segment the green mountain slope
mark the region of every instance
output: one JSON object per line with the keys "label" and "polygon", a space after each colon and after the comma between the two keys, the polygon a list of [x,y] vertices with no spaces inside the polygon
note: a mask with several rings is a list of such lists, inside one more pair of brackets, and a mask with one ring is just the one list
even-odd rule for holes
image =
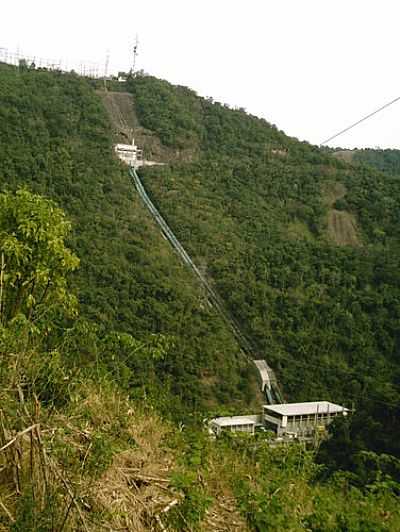
{"label": "green mountain slope", "polygon": [[383,172],[388,175],[400,175],[400,150],[394,149],[373,149],[367,148],[365,149],[343,150],[340,149],[333,151],[333,155],[339,159],[356,164],[360,164],[372,167]]}
{"label": "green mountain slope", "polygon": [[[190,273],[180,262],[162,237],[136,195],[126,169],[113,156],[111,127],[101,101],[88,82],[73,76],[29,70],[19,71],[3,66],[0,71],[0,183],[2,188],[13,189],[22,185],[58,201],[74,224],[70,245],[81,259],[81,266],[73,282],[79,295],[82,314],[99,324],[104,331],[115,330],[129,333],[146,342],[151,334],[162,333],[169,338],[170,347],[166,359],[158,361],[156,368],[158,393],[172,393],[189,411],[213,407],[219,403],[230,405],[250,403],[256,397],[257,383],[254,370],[245,360],[231,334],[210,307],[205,296]],[[134,360],[127,360],[126,364],[136,371],[135,386],[143,386],[143,379],[137,373]]]}
{"label": "green mountain slope", "polygon": [[[0,241],[7,265],[0,256],[0,529],[13,531],[96,530],[227,530],[398,531],[400,463],[395,457],[370,451],[398,453],[398,336],[398,248],[396,219],[397,181],[368,168],[356,169],[320,153],[317,149],[288,138],[264,121],[199,98],[192,92],[146,76],[129,82],[148,155],[165,155],[170,166],[143,171],[144,179],[158,206],[239,321],[256,350],[276,366],[288,398],[357,399],[357,410],[350,423],[339,425],[318,455],[300,445],[270,446],[267,435],[228,434],[219,440],[210,440],[198,415],[208,409],[250,410],[256,396],[254,370],[245,363],[230,332],[216,316],[196,282],[171,251],[136,196],[124,168],[112,157],[112,128],[94,83],[69,75],[0,66],[0,180],[3,190],[24,186],[56,200],[67,212],[73,228],[68,244],[80,256],[80,269],[70,277],[67,293],[74,292],[80,300],[81,318],[64,316],[66,303],[63,277],[71,267],[57,258],[59,283],[46,292],[46,262],[63,242],[52,239],[63,216],[50,203],[23,192],[13,204],[12,195],[2,196]],[[4,314],[4,294],[24,311],[14,320]],[[19,257],[20,245],[35,242],[35,249]],[[38,264],[40,276],[38,285],[29,277]],[[38,207],[35,216],[25,205],[31,201]],[[42,294],[41,302],[31,300],[35,290]],[[349,242],[345,234],[351,221],[353,231]],[[180,423],[165,422],[165,415]],[[22,265],[27,284],[21,281]]]}
{"label": "green mountain slope", "polygon": [[[165,145],[177,150],[191,149],[197,156],[189,163],[177,163],[161,168],[149,168],[142,171],[144,182],[154,201],[194,259],[205,270],[258,352],[262,353],[277,371],[284,390],[290,400],[311,400],[324,397],[361,408],[370,405],[378,424],[387,403],[393,420],[399,407],[400,360],[399,356],[400,278],[399,272],[400,179],[396,176],[386,176],[371,168],[347,164],[312,146],[287,137],[265,121],[201,98],[187,89],[146,76],[136,78],[129,83],[135,99],[135,110],[142,126],[151,129]],[[400,451],[389,431],[384,431],[386,443],[380,448]]]}

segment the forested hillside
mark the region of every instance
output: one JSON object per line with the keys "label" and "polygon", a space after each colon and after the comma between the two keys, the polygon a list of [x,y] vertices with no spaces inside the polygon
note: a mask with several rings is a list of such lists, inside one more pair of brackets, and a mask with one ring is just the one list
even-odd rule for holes
{"label": "forested hillside", "polygon": [[189,147],[196,155],[191,163],[146,169],[142,173],[145,184],[159,208],[193,257],[205,270],[256,349],[265,355],[277,372],[289,400],[311,400],[323,397],[355,407],[358,414],[374,420],[374,434],[364,435],[364,443],[375,441],[374,448],[399,454],[400,449],[393,435],[399,428],[399,408],[400,360],[399,356],[400,278],[399,271],[400,178],[395,175],[385,175],[365,166],[347,164],[309,145],[288,137],[265,121],[200,97],[189,90],[146,76],[131,80],[130,90],[134,93],[136,112],[144,127],[151,128],[167,146],[181,150]]}
{"label": "forested hillside", "polygon": [[0,89],[0,183],[3,189],[14,190],[20,185],[55,199],[72,221],[71,247],[80,257],[81,265],[73,280],[74,289],[79,295],[81,313],[105,334],[114,331],[131,334],[145,345],[153,343],[152,335],[162,334],[168,346],[168,353],[150,369],[144,362],[140,365],[129,349],[121,351],[121,364],[128,367],[127,386],[143,393],[142,387],[151,386],[142,372],[154,372],[154,390],[146,390],[158,397],[172,395],[177,398],[176,407],[171,411],[182,416],[182,406],[190,412],[214,408],[217,404],[238,405],[242,400],[242,407],[254,400],[258,384],[253,367],[246,362],[231,334],[211,308],[196,282],[161,237],[138,199],[126,170],[113,156],[112,134],[107,115],[100,100],[90,85],[76,76],[28,70],[19,71],[1,66]]}
{"label": "forested hillside", "polygon": [[334,150],[333,154],[340,159],[345,160],[354,164],[360,164],[372,167],[384,172],[385,174],[394,175],[400,175],[400,150],[392,149],[376,149],[364,148],[366,149],[342,150]]}
{"label": "forested hillside", "polygon": [[254,347],[275,368],[287,400],[331,399],[357,408],[351,419],[334,425],[329,441],[309,451],[302,445],[271,445],[268,433],[228,435],[213,441],[204,429],[203,418],[216,412],[255,412],[259,407],[257,378],[223,321],[219,319],[189,271],[178,260],[139,201],[125,168],[114,158],[112,127],[94,81],[67,74],[0,65],[0,504],[0,529],[14,531],[111,530],[298,531],[395,531],[400,528],[399,393],[399,178],[364,166],[348,164],[285,135],[265,121],[198,97],[194,92],[148,76],[131,77],[123,90],[131,91],[142,137],[152,138],[144,149],[148,157],[165,154],[167,166],[143,169],[142,178],[159,209],[224,301]]}
{"label": "forested hillside", "polygon": [[[258,346],[284,373],[286,386],[300,398],[316,393],[313,384],[344,398],[356,392],[358,379],[387,370],[385,378],[390,380],[397,361],[398,278],[395,269],[399,250],[398,227],[399,178],[387,178],[366,168],[354,168],[321,153],[315,148],[286,137],[264,121],[206,100],[196,99],[202,111],[190,112],[195,94],[148,77],[136,79],[132,86],[136,99],[136,110],[146,127],[152,127],[167,144],[178,146],[196,141],[200,156],[191,164],[145,170],[143,176],[156,201],[180,237],[199,262],[204,263],[219,289]],[[328,215],[331,208],[346,212],[356,219],[358,243],[353,246],[336,246],[329,240]],[[295,364],[325,361],[320,378],[295,382],[295,376],[300,370]],[[162,101],[163,113],[154,113],[154,107]],[[327,384],[337,372],[338,382]],[[343,383],[342,370],[348,377]],[[310,367],[315,377],[317,367]]]}

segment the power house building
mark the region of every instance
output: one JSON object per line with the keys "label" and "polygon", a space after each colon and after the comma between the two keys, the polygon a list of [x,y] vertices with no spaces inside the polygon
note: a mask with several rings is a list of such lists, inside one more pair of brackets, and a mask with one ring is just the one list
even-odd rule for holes
{"label": "power house building", "polygon": [[286,436],[309,436],[318,431],[322,431],[338,416],[346,416],[349,411],[342,406],[326,401],[318,401],[314,402],[292,403],[268,405],[264,405],[263,410],[263,423],[266,428],[275,432],[278,437]]}

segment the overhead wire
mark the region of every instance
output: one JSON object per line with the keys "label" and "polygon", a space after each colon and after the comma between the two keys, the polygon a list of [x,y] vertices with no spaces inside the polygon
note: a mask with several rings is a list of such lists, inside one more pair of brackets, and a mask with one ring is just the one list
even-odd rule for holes
{"label": "overhead wire", "polygon": [[322,145],[326,144],[339,136],[352,129],[363,122],[387,108],[395,103],[400,100],[400,96],[399,96],[370,113],[351,125],[340,131],[334,135],[323,141],[320,145]]}
{"label": "overhead wire", "polygon": [[[370,118],[399,101],[400,101],[400,95],[394,99],[381,106],[377,109],[335,134],[330,137],[322,142],[321,145],[326,144],[331,141],[343,134],[349,131]],[[375,398],[368,397],[372,402],[379,403],[394,407],[398,407],[400,405],[377,399],[375,395]],[[326,369],[322,367],[324,366],[313,364],[307,364],[307,368],[311,366],[316,367],[320,369]],[[348,374],[349,378],[354,378],[354,374]],[[371,396],[371,392],[369,390],[368,394]],[[302,366],[301,363],[296,365]],[[362,398],[359,395],[358,398]]]}
{"label": "overhead wire", "polygon": [[[248,350],[254,355],[252,342],[240,331],[240,326],[225,309],[219,297],[213,290],[208,288],[208,282],[204,283],[213,297],[214,303],[218,303],[216,307],[217,312],[222,316],[224,320],[230,324],[233,331],[234,335],[240,346],[247,356],[249,356]],[[146,192],[140,179],[133,168],[130,168],[130,174],[134,179],[135,184],[138,191],[144,200],[147,206],[154,216],[155,212],[160,219],[161,216],[148,197]],[[185,261],[201,280],[202,276],[188,255],[183,249],[170,228],[165,223],[162,219],[166,227],[165,229],[167,233],[171,233],[170,237],[179,244],[180,256],[184,251]],[[372,394],[368,390],[369,400],[376,403],[378,402],[395,408],[400,405],[380,400]],[[327,368],[322,365],[318,365],[314,363],[302,363],[295,360],[295,365],[309,368],[314,367],[326,370]],[[343,370],[349,378],[354,378],[354,374],[343,369]],[[335,368],[336,373],[340,368]],[[361,395],[356,397],[361,399]],[[297,380],[292,378],[289,380]],[[400,97],[395,100],[400,100]],[[175,248],[177,246],[173,244]]]}

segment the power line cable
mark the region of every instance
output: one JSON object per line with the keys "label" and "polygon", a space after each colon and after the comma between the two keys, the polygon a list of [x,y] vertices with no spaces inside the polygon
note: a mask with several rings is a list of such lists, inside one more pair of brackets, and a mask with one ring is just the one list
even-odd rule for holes
{"label": "power line cable", "polygon": [[400,100],[400,96],[382,106],[371,113],[362,118],[356,122],[349,126],[332,136],[322,142],[321,145],[325,144],[336,138],[346,132],[352,129],[361,123],[365,121],[378,113],[383,110]]}

